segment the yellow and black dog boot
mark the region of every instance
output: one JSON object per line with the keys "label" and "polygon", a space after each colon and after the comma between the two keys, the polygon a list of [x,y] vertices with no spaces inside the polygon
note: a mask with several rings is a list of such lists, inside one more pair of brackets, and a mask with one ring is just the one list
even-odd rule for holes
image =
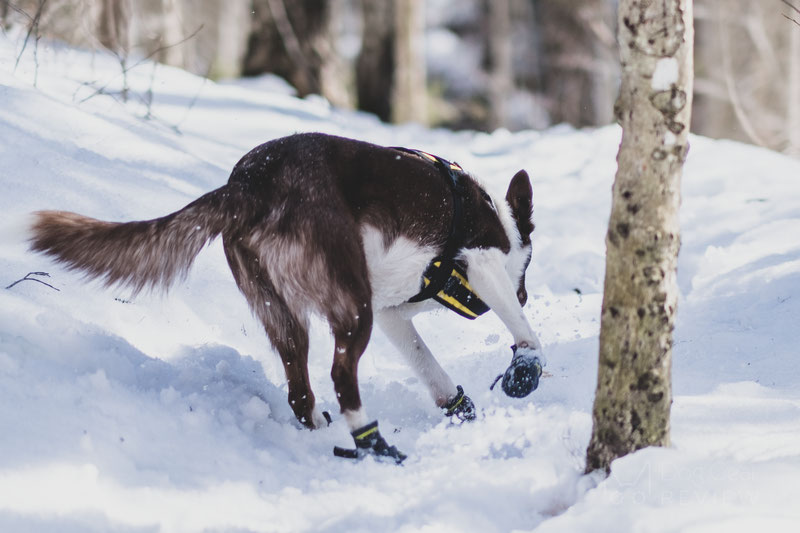
{"label": "yellow and black dog boot", "polygon": [[457,385],[457,393],[443,408],[447,417],[456,417],[461,421],[471,421],[476,419],[476,409],[471,399],[465,395],[461,385]]}
{"label": "yellow and black dog boot", "polygon": [[381,435],[378,430],[378,422],[374,421],[352,432],[351,431],[356,447],[355,449],[345,449],[338,447],[334,447],[334,456],[356,459],[360,459],[369,454],[374,456],[379,459],[390,459],[399,464],[408,457],[393,446],[389,446],[385,439]]}

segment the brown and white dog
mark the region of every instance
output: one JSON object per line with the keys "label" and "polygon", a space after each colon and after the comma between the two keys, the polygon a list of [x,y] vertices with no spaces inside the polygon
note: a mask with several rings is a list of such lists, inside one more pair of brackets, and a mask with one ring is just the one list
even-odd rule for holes
{"label": "brown and white dog", "polygon": [[288,382],[288,400],[297,418],[311,429],[327,424],[328,418],[316,407],[307,369],[309,313],[317,312],[328,320],[336,343],[331,374],[340,407],[359,449],[400,460],[404,457],[380,437],[375,423],[370,424],[359,395],[357,366],[369,340],[374,319],[427,386],[437,406],[473,419],[472,404],[438,363],[413,326],[410,316],[431,306],[431,300],[409,303],[420,292],[423,276],[432,261],[448,249],[474,291],[507,325],[519,350],[540,356],[542,347],[520,308],[526,302],[525,271],[531,259],[532,188],[526,171],[515,174],[502,201],[493,200],[475,180],[455,165],[448,167],[456,188],[443,170],[446,161],[421,153],[311,132],[273,140],[253,149],[234,166],[227,184],[203,196],[176,212],[154,220],[119,223],[105,222],[67,212],[45,211],[36,213],[32,228],[31,248],[109,285],[129,286],[135,293],[143,289],[165,288],[187,273],[192,261],[206,243],[221,234],[227,260],[237,284],[282,359]]}

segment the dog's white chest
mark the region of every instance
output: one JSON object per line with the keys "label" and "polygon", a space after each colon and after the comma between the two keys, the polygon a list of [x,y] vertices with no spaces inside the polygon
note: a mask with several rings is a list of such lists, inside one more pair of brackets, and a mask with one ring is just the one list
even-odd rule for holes
{"label": "dog's white chest", "polygon": [[366,225],[361,230],[372,291],[372,303],[375,310],[402,304],[419,292],[423,272],[437,252],[433,247],[421,246],[405,237],[399,237],[386,247],[383,234],[378,228]]}

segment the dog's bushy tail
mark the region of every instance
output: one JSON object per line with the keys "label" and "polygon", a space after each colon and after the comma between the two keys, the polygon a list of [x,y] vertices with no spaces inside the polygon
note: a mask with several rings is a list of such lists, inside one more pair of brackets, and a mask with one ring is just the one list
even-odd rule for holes
{"label": "dog's bushy tail", "polygon": [[101,221],[73,213],[60,211],[42,211],[35,213],[31,228],[30,249],[50,256],[70,269],[84,272],[89,279],[101,279],[107,286],[116,285],[130,287],[135,295],[143,289],[167,289],[177,278],[185,278],[195,257],[206,244],[222,232],[228,223],[226,186],[201,197],[177,212],[153,220],[118,223]]}

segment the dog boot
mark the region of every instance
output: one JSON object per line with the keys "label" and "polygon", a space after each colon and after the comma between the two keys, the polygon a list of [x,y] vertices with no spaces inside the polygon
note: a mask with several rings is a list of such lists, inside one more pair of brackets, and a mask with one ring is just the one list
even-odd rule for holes
{"label": "dog boot", "polygon": [[396,464],[400,464],[407,456],[401,452],[394,446],[389,446],[378,430],[378,422],[374,421],[350,433],[353,437],[356,447],[355,449],[345,449],[338,447],[334,447],[334,455],[340,457],[356,459],[360,459],[369,454],[373,455],[379,459],[392,459]]}
{"label": "dog boot", "polygon": [[502,389],[509,397],[520,398],[525,397],[538,387],[540,377],[542,373],[542,363],[539,357],[534,350],[526,347],[519,348],[515,345],[511,347],[514,354],[511,364],[506,371],[502,379]]}
{"label": "dog boot", "polygon": [[470,398],[464,394],[463,387],[457,384],[457,393],[443,408],[445,411],[445,416],[450,417],[455,416],[462,421],[473,421],[476,417],[476,410],[474,404]]}

